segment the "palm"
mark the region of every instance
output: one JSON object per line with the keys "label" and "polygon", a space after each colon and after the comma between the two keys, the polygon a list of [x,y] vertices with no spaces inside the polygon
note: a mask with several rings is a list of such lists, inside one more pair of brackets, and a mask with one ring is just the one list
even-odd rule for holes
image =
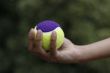
{"label": "palm", "polygon": [[57,49],[57,53],[55,57],[55,61],[57,59],[58,62],[64,63],[68,63],[75,62],[75,58],[77,57],[77,50],[79,49],[76,49],[75,45],[69,40],[66,38],[65,37],[64,42],[61,48],[60,47],[58,51]]}

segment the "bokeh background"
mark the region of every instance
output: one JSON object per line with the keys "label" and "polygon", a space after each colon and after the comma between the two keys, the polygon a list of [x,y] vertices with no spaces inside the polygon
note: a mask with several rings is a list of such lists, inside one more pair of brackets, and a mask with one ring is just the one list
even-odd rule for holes
{"label": "bokeh background", "polygon": [[35,26],[38,22],[49,19],[55,21],[59,23],[63,29],[66,37],[76,44],[86,44],[95,42],[106,38],[110,36],[110,0],[0,0],[0,73],[110,73],[110,59],[104,59],[90,62],[81,64],[68,64],[70,65],[60,64],[48,63],[39,59],[38,57],[34,56],[27,51],[28,45],[28,38],[27,36],[30,29],[30,28]]}

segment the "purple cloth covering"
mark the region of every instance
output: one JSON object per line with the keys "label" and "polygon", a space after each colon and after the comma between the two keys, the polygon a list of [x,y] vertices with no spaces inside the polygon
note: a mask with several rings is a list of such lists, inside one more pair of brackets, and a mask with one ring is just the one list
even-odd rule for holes
{"label": "purple cloth covering", "polygon": [[44,32],[48,32],[53,30],[58,27],[60,27],[59,24],[53,21],[49,20],[44,20],[46,21],[43,21],[37,24],[36,27],[37,25],[36,29],[39,30],[39,29],[43,31]]}

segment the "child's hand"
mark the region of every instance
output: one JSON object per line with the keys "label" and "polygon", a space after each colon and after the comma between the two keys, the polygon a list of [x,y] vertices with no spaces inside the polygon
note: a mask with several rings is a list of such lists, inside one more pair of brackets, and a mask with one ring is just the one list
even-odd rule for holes
{"label": "child's hand", "polygon": [[[78,46],[75,45],[69,40],[65,38],[64,41],[63,45],[57,50],[56,47],[56,32],[52,32],[51,39],[51,47],[49,52],[46,52],[42,47],[42,40],[41,42],[42,38],[42,31],[40,30],[39,29],[37,33],[36,40],[34,36],[35,31],[32,29],[31,29],[29,33],[29,51],[38,56],[42,59],[50,62],[63,63],[77,63],[78,62],[78,58],[80,53],[78,49],[76,47]],[[35,41],[37,42],[35,44],[34,40]]]}

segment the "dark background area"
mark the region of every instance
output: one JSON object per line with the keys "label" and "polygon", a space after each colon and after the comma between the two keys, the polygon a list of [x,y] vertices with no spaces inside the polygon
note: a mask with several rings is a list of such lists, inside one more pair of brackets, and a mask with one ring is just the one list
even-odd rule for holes
{"label": "dark background area", "polygon": [[67,65],[63,64],[56,64],[48,63],[39,59],[38,57],[34,56],[27,51],[28,45],[28,38],[27,36],[30,29],[31,28],[35,26],[38,22],[49,19],[58,22],[62,27],[65,33],[65,36],[70,39],[73,43],[78,44],[86,44],[95,42],[106,38],[110,36],[110,0],[0,0],[0,73],[110,73],[110,59],[104,59],[90,62],[81,64],[71,64]]}

